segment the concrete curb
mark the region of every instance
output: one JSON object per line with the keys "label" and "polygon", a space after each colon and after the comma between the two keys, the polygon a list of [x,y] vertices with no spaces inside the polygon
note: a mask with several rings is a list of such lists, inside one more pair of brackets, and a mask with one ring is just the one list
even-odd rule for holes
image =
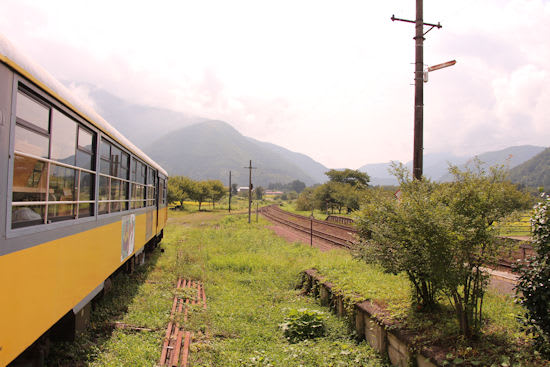
{"label": "concrete curb", "polygon": [[314,269],[310,269],[303,272],[302,287],[305,293],[319,299],[321,305],[330,307],[339,317],[347,317],[360,339],[364,339],[375,350],[382,355],[387,355],[393,366],[404,367],[412,366],[425,367],[442,367],[433,357],[424,352],[414,351],[410,341],[414,335],[408,335],[394,327],[391,323],[384,319],[382,314],[371,301],[355,302],[351,308],[345,309],[346,296],[333,291],[333,284],[326,282],[322,276]]}

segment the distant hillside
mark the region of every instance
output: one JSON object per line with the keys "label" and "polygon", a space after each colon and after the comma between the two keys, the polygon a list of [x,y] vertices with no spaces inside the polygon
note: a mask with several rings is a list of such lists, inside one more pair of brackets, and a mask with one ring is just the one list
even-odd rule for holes
{"label": "distant hillside", "polygon": [[550,148],[547,148],[532,158],[510,170],[510,178],[513,182],[522,184],[531,187],[541,187],[550,188]]}
{"label": "distant hillside", "polygon": [[[466,161],[466,157],[461,157],[448,153],[438,153],[436,154],[427,154],[423,157],[424,165],[424,175],[432,179],[437,179],[444,175],[448,170],[449,161],[455,164],[460,164]],[[391,161],[386,163],[377,163],[364,165],[358,169],[361,171],[366,172],[370,175],[372,185],[397,185],[397,180],[389,172],[392,163]],[[406,165],[412,172],[412,161],[408,161]]]}
{"label": "distant hillside", "polygon": [[[511,169],[529,160],[544,150],[544,147],[527,145],[517,146],[510,147],[497,151],[488,152],[480,154],[477,157],[488,167],[498,165],[503,165],[508,168]],[[447,174],[440,178],[441,181],[448,181],[452,179],[451,175]]]}
{"label": "distant hillside", "polygon": [[[530,159],[545,149],[544,147],[527,145],[510,147],[497,151],[486,152],[476,156],[488,166],[500,165],[504,165],[510,168],[515,167]],[[424,156],[424,175],[432,180],[443,181],[448,181],[452,179],[448,172],[449,163],[464,168],[465,164],[473,159],[473,157],[456,156],[448,153],[440,153],[438,154],[428,154]],[[387,172],[392,162],[384,163],[368,164],[361,167],[360,170],[368,173],[371,177],[371,184],[376,185],[398,184],[395,178]],[[405,165],[412,170],[412,160]]]}
{"label": "distant hillside", "polygon": [[[307,173],[294,161],[296,157],[312,166],[320,164],[303,156],[272,144],[261,142],[245,137],[227,123],[220,121],[208,121],[189,126],[169,133],[147,147],[145,151],[172,175],[183,175],[196,179],[219,179],[227,185],[229,170],[232,170],[232,182],[243,186],[248,184],[248,170],[242,167],[248,166],[249,160],[252,159],[253,166],[258,168],[253,171],[253,184],[258,185],[264,185],[277,182],[285,183],[298,179],[310,185],[319,181]],[[321,164],[321,170],[326,170]]]}
{"label": "distant hillside", "polygon": [[266,142],[262,142],[251,138],[247,138],[252,141],[270,150],[275,153],[280,155],[287,160],[293,163],[299,167],[315,181],[314,183],[323,183],[327,181],[327,177],[325,174],[329,169],[320,163],[314,160],[305,154],[294,152],[280,146]]}
{"label": "distant hillside", "polygon": [[96,111],[106,120],[137,146],[142,150],[156,140],[167,133],[195,123],[207,121],[207,119],[187,114],[166,109],[132,103],[122,99],[110,93],[105,90],[86,83],[65,83],[70,89],[81,88],[86,91],[88,96],[94,102]]}

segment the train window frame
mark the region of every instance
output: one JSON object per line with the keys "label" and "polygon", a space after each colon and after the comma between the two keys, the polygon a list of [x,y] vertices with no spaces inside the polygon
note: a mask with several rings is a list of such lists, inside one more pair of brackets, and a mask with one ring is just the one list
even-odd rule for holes
{"label": "train window frame", "polygon": [[[79,115],[42,89],[19,75],[14,75],[12,86],[11,113],[9,135],[9,150],[7,186],[5,234],[7,238],[12,238],[27,234],[39,233],[48,230],[72,226],[76,223],[87,223],[97,220],[96,193],[95,183],[97,174],[96,170],[89,170],[76,166],[70,165],[51,159],[52,148],[51,139],[52,114],[54,109],[64,114],[74,121],[78,127],[82,127],[92,134],[92,137],[97,137],[100,133],[95,127]],[[15,161],[17,155],[45,163],[44,173],[47,175],[46,192],[50,191],[49,175],[50,176],[50,165],[64,166],[74,170],[75,180],[78,186],[74,188],[73,200],[66,204],[73,205],[74,216],[67,220],[53,221],[48,221],[48,204],[57,205],[65,203],[49,199],[47,194],[44,201],[28,201],[18,202],[13,200],[14,189]],[[49,109],[48,131],[17,116],[16,111],[19,92]],[[18,125],[47,138],[48,142],[48,158],[41,157],[15,149],[15,132]],[[12,222],[13,207],[30,206],[40,206],[44,215],[41,219],[27,225],[14,226]],[[91,175],[90,195],[94,200],[80,200],[80,175],[83,171]],[[93,205],[92,215],[84,216],[79,215],[80,204],[87,203]],[[96,145],[92,147],[93,151],[97,149]]]}
{"label": "train window frame", "polygon": [[[109,162],[109,174],[101,173],[101,162],[99,163],[100,167],[96,171],[98,176],[97,181],[97,214],[100,218],[119,215],[124,212],[132,210],[131,205],[131,180],[128,178],[122,178],[118,175],[113,175],[112,167],[113,163],[112,158],[113,147],[114,148],[120,151],[122,158],[126,155],[129,161],[131,160],[132,154],[125,148],[112,140],[104,134],[100,134],[98,146],[104,143],[109,145],[109,160],[107,160],[105,155],[98,153],[98,161],[104,161]],[[112,184],[113,180],[119,181],[127,185],[126,192],[126,197],[123,199],[111,199],[112,191]],[[108,180],[108,186],[106,191],[108,199],[104,200],[100,200],[99,190],[101,190],[100,180],[102,176]],[[114,211],[112,203],[120,203],[120,209]],[[102,204],[106,204],[107,211],[99,211]],[[117,172],[119,172],[122,165],[122,160],[116,164],[118,164]],[[120,186],[119,195],[123,192],[121,184]]]}

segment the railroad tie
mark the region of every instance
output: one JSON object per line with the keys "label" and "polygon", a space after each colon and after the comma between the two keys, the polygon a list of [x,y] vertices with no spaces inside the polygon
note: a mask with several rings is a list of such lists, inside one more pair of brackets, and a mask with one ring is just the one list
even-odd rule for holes
{"label": "railroad tie", "polygon": [[[185,324],[187,322],[189,313],[189,307],[193,305],[202,305],[203,310],[207,308],[206,303],[206,297],[204,288],[200,282],[179,278],[175,289],[189,289],[191,296],[175,294],[171,310],[170,321],[167,326],[160,359],[160,366],[180,367],[188,367],[189,349],[193,336],[192,332],[184,330]],[[175,320],[179,315],[183,316],[183,325],[181,325]]]}

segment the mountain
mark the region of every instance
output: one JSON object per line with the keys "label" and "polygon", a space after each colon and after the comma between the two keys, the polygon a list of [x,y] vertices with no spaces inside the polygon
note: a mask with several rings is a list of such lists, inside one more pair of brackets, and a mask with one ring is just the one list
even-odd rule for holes
{"label": "mountain", "polygon": [[196,123],[206,121],[207,119],[175,111],[133,103],[120,98],[110,93],[103,89],[87,83],[75,83],[63,82],[67,87],[77,93],[85,93],[87,98],[91,99],[97,112],[107,121],[138,147],[143,150],[153,142],[168,132]]}
{"label": "mountain", "polygon": [[542,186],[546,188],[550,188],[550,148],[547,148],[538,154],[525,162],[515,167],[510,170],[510,178],[513,182],[522,184],[531,187],[538,187]]}
{"label": "mountain", "polygon": [[[93,105],[99,114],[137,146],[166,168],[169,173],[186,175],[196,179],[220,179],[226,183],[229,169],[231,169],[234,180],[240,176],[239,184],[248,185],[248,175],[241,172],[251,158],[258,168],[253,174],[259,181],[253,180],[259,184],[275,182],[286,183],[298,179],[308,184],[321,183],[325,181],[327,168],[306,155],[294,152],[271,143],[259,141],[242,135],[228,124],[220,121],[212,121],[208,119],[166,109],[147,106],[129,102],[91,84],[63,81],[67,87]],[[200,124],[196,128],[184,129],[196,124]],[[181,160],[175,157],[186,157]]]}
{"label": "mountain", "polygon": [[299,167],[314,180],[314,183],[323,183],[327,181],[327,177],[325,174],[329,169],[320,163],[314,160],[305,154],[294,152],[280,146],[267,142],[262,142],[249,137],[248,139],[281,156],[287,160],[294,163]]}
{"label": "mountain", "polygon": [[[502,165],[512,168],[519,165],[533,157],[545,149],[544,147],[526,145],[509,147],[501,150],[482,153],[476,156],[487,166]],[[457,156],[449,153],[438,153],[434,154],[425,154],[424,160],[423,174],[433,180],[442,181],[448,181],[452,179],[448,171],[449,164],[457,165],[461,168],[465,168],[466,164],[471,161],[474,157]],[[367,173],[371,176],[371,183],[374,185],[380,185],[397,184],[396,179],[389,174],[388,170],[392,162],[384,163],[367,164],[358,169]],[[412,160],[405,164],[412,171]]]}
{"label": "mountain", "polygon": [[[506,148],[501,150],[488,152],[477,155],[477,158],[487,167],[498,165],[503,165],[509,169],[511,169],[527,161],[543,151],[544,147],[528,145],[524,145],[520,146],[515,146]],[[438,179],[442,181],[449,181],[453,179],[448,173]],[[465,168],[465,164],[460,165],[460,168]],[[467,161],[472,161],[473,157]]]}
{"label": "mountain", "polygon": [[[436,179],[444,175],[448,170],[448,163],[459,164],[466,162],[467,158],[454,155],[450,153],[437,153],[435,154],[426,154],[423,158],[423,172],[425,176],[432,179]],[[391,161],[386,163],[377,163],[365,165],[359,168],[360,171],[365,172],[370,176],[372,185],[398,185],[397,181],[393,175],[391,175],[389,171],[392,163]],[[405,165],[412,171],[413,162],[409,161]]]}
{"label": "mountain", "polygon": [[309,185],[320,182],[301,168],[300,163],[307,162],[307,171],[312,171],[313,166],[324,172],[328,169],[305,156],[268,143],[260,142],[244,136],[226,122],[212,120],[191,125],[177,130],[165,135],[144,149],[152,158],[160,164],[172,175],[183,175],[196,179],[218,179],[227,184],[229,171],[232,170],[232,182],[244,186],[248,184],[248,170],[243,167],[247,166],[251,158],[254,168],[252,175],[254,184],[265,186],[270,183],[280,182],[284,184],[297,179]]}

